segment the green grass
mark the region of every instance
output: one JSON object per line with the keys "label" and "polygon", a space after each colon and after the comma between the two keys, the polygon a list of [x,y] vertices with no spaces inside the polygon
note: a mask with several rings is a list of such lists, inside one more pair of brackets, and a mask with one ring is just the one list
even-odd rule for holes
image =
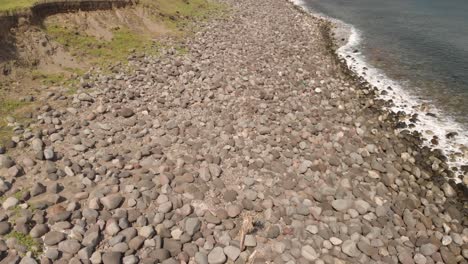
{"label": "green grass", "polygon": [[179,29],[185,26],[190,22],[194,20],[206,19],[212,15],[225,9],[224,5],[220,3],[209,0],[141,0],[140,4],[151,9],[157,10],[155,18],[160,21],[164,22],[167,27],[171,29]]}
{"label": "green grass", "polygon": [[36,0],[0,0],[0,12],[17,10],[20,9],[25,9],[31,7],[34,3],[39,2]]}
{"label": "green grass", "polygon": [[33,257],[37,257],[41,254],[43,250],[41,244],[29,235],[26,235],[22,233],[15,231],[13,231],[6,235],[6,238],[15,238],[19,244],[25,246],[27,250],[28,251],[32,253]]}
{"label": "green grass", "polygon": [[8,98],[2,98],[0,95],[0,144],[4,143],[12,137],[13,133],[12,128],[7,126],[8,122],[7,123],[6,117],[11,116],[18,120],[18,121],[24,118],[24,116],[21,116],[20,109],[28,105],[28,103],[16,99]]}
{"label": "green grass", "polygon": [[65,94],[72,95],[76,93],[79,82],[78,78],[74,78],[77,76],[81,76],[86,72],[82,69],[76,68],[63,68],[63,72],[53,73],[47,73],[37,70],[33,70],[31,76],[33,80],[38,80],[42,84],[51,86],[54,85],[61,85],[68,89]]}
{"label": "green grass", "polygon": [[[113,30],[113,35],[112,39],[108,41],[99,39],[75,28],[75,27],[51,22],[45,25],[45,29],[46,33],[63,46],[74,56],[90,62],[94,65],[100,66],[105,69],[118,63],[126,63],[130,55],[134,53],[136,54],[157,55],[160,48],[159,44],[152,40],[148,35],[141,33],[137,33],[123,27]],[[159,23],[163,24],[174,36],[179,36],[185,26],[191,22],[206,18],[215,12],[223,10],[223,5],[207,0],[141,0],[140,4],[155,14],[151,18]],[[53,82],[60,81],[60,76],[50,76],[43,81]],[[180,53],[182,54],[188,51],[184,48],[180,48]]]}
{"label": "green grass", "polygon": [[132,32],[127,29],[116,29],[113,33],[113,37],[110,41],[100,40],[92,36],[90,36],[82,32],[56,24],[51,25],[46,26],[46,32],[55,40],[67,48],[72,55],[83,58],[90,59],[92,63],[101,66],[109,66],[118,62],[126,62],[128,56],[134,52],[139,53],[144,52],[147,54],[157,54],[157,46],[149,37]]}
{"label": "green grass", "polygon": [[15,198],[21,201],[21,199],[26,192],[24,191],[18,191],[14,193],[13,196]]}

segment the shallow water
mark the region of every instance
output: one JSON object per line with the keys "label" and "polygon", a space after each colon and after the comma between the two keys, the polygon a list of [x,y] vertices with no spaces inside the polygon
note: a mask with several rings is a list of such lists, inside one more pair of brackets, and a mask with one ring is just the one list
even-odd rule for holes
{"label": "shallow water", "polygon": [[383,70],[386,75],[405,84],[410,93],[423,100],[427,100],[465,127],[468,126],[468,0],[395,0],[391,1],[383,0],[304,0],[305,5],[325,15],[339,19],[356,27],[362,35],[362,41],[358,48],[365,56],[369,63]]}

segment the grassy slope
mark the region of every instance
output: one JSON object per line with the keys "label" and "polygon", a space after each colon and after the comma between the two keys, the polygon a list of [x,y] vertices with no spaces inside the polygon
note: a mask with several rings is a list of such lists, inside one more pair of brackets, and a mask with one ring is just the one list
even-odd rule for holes
{"label": "grassy slope", "polygon": [[[48,24],[45,29],[48,35],[68,49],[71,54],[85,59],[93,64],[104,66],[126,61],[127,57],[132,53],[142,53],[154,55],[158,53],[158,45],[149,36],[136,33],[124,28],[114,30],[113,35],[113,39],[109,41],[100,40],[61,24]],[[207,17],[216,10],[220,10],[221,6],[208,0],[141,0],[140,4],[151,10],[154,10],[152,19],[156,22],[160,23],[170,30],[172,35],[178,35],[183,34],[183,28],[192,21],[202,19]]]}
{"label": "grassy slope", "polygon": [[[81,58],[92,64],[105,68],[120,62],[125,63],[129,55],[133,53],[157,54],[159,45],[148,36],[139,34],[123,28],[115,29],[113,39],[109,41],[100,40],[59,24],[45,26],[45,32],[53,39],[64,46],[73,55],[77,58]],[[154,20],[161,23],[171,30],[171,34],[175,36],[183,35],[185,26],[191,22],[209,17],[214,11],[222,10],[223,6],[207,0],[140,0],[140,4],[154,11]],[[15,98],[2,95],[2,87],[0,82],[0,146],[13,135],[12,127],[7,127],[6,116],[12,116],[21,121],[25,121],[24,114],[34,108],[34,103],[27,103],[18,99],[20,95]],[[78,69],[63,69],[66,74],[47,74],[33,69],[31,77],[41,84],[48,85],[61,85],[69,88],[71,93],[75,90],[74,83],[68,76],[74,73],[79,75]],[[0,0],[0,11],[27,7],[38,1],[34,0]],[[178,48],[179,52],[184,53],[184,48]]]}
{"label": "grassy slope", "polygon": [[39,1],[35,0],[0,0],[0,12],[5,11],[9,11],[18,9],[22,9],[30,7],[35,3]]}

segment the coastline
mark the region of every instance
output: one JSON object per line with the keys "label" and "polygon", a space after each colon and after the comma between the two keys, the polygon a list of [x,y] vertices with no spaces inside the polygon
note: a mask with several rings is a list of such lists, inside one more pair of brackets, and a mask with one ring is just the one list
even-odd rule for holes
{"label": "coastline", "polygon": [[[176,43],[165,46],[157,56],[149,54],[128,57],[130,71],[118,68],[109,73],[89,72],[75,93],[45,98],[30,126],[16,134],[16,148],[0,156],[0,262],[48,263],[193,263],[214,264],[237,263],[419,263],[464,263],[468,258],[468,206],[465,188],[447,177],[451,172],[442,154],[421,146],[422,138],[410,132],[396,130],[401,116],[385,110],[387,103],[377,97],[378,90],[357,75],[336,54],[331,21],[313,16],[285,0],[222,0],[230,7],[224,15],[200,23],[184,41],[184,52],[176,52]],[[68,103],[63,107],[52,103],[60,100]],[[33,134],[28,130],[31,126],[40,132]]]}
{"label": "coastline", "polygon": [[458,183],[468,184],[468,130],[466,124],[459,123],[448,113],[441,110],[427,98],[423,100],[406,84],[388,77],[384,70],[373,66],[361,51],[363,41],[363,34],[354,26],[337,19],[315,11],[302,0],[291,0],[293,4],[299,6],[311,15],[330,22],[330,39],[334,44],[334,52],[359,79],[365,86],[377,88],[375,98],[386,102],[385,107],[390,111],[399,115],[397,128],[401,131],[406,129],[412,133],[416,132],[423,140],[422,145],[438,151],[442,151],[446,159],[447,164],[454,173],[452,178]]}
{"label": "coastline", "polygon": [[[379,118],[379,121],[393,129],[400,139],[408,146],[418,150],[422,155],[414,162],[428,171],[433,172],[430,181],[434,182],[437,186],[441,187],[447,182],[457,189],[457,198],[448,202],[463,210],[468,216],[468,164],[458,168],[463,170],[459,176],[464,178],[459,179],[447,162],[448,158],[440,149],[433,149],[428,147],[424,142],[429,140],[423,137],[418,131],[408,131],[400,127],[402,118],[406,120],[411,118],[410,114],[399,112],[395,113],[391,108],[392,102],[379,98],[380,89],[369,83],[366,79],[351,68],[347,62],[337,51],[347,43],[352,34],[352,27],[336,19],[324,16],[320,14],[311,12],[302,6],[303,0],[287,0],[297,11],[307,15],[320,22],[321,31],[330,55],[340,67],[341,71],[348,76],[350,80],[356,83],[356,85],[367,91],[364,98],[373,101],[373,104],[369,106]],[[433,165],[429,162],[435,158],[442,162],[438,166],[444,169],[434,172]],[[339,28],[339,33],[337,34],[336,28]]]}

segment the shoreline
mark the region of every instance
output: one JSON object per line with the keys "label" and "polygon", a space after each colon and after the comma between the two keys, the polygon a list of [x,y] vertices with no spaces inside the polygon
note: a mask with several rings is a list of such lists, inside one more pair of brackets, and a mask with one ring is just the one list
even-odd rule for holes
{"label": "shoreline", "polygon": [[[183,41],[184,52],[175,52],[177,42],[168,42],[158,55],[131,56],[128,60],[129,71],[119,68],[107,73],[90,72],[73,94],[62,97],[63,93],[42,100],[35,119],[18,134],[16,149],[0,156],[0,262],[55,263],[201,263],[205,264],[250,263],[464,263],[468,257],[468,216],[462,189],[442,176],[450,172],[443,157],[419,146],[421,139],[409,133],[395,133],[398,116],[383,110],[384,101],[376,99],[374,87],[365,85],[335,54],[330,22],[313,16],[285,0],[222,0],[227,6],[224,14],[202,22]],[[60,99],[66,106],[52,104]]]}
{"label": "shoreline", "polygon": [[392,112],[388,100],[380,99],[378,93],[382,91],[371,84],[363,77],[350,68],[345,59],[341,57],[337,52],[344,44],[336,43],[343,38],[346,38],[344,42],[346,43],[351,34],[351,28],[344,29],[343,35],[338,36],[334,33],[334,29],[340,21],[333,18],[323,16],[317,13],[313,13],[306,9],[300,5],[301,0],[285,0],[298,11],[311,17],[319,21],[324,40],[330,55],[340,67],[341,71],[360,87],[369,91],[369,93],[365,95],[368,99],[372,100],[376,103],[371,106],[378,116],[384,116],[388,117],[380,121],[383,123],[388,123],[408,146],[419,150],[421,157],[416,163],[423,168],[429,171],[433,171],[431,164],[425,163],[423,159],[430,160],[433,156],[443,162],[438,165],[444,168],[444,169],[433,175],[430,180],[437,184],[440,188],[444,183],[448,183],[457,188],[457,198],[449,203],[456,203],[458,208],[462,208],[468,216],[468,185],[466,184],[468,176],[468,171],[464,171],[465,178],[459,179],[447,162],[448,158],[440,149],[432,149],[423,143],[429,139],[424,138],[418,131],[401,130],[399,127],[401,118],[409,119],[412,115]]}
{"label": "shoreline", "polygon": [[388,77],[386,73],[368,62],[365,54],[361,53],[360,46],[363,41],[362,33],[354,26],[337,19],[315,11],[307,6],[303,0],[291,0],[290,2],[298,6],[307,13],[315,17],[331,22],[330,39],[334,44],[334,53],[360,80],[366,86],[377,88],[375,98],[386,102],[385,108],[399,115],[397,128],[401,131],[406,129],[412,133],[416,132],[423,139],[422,146],[426,146],[435,151],[442,151],[446,159],[447,164],[454,173],[452,178],[458,183],[468,184],[468,131],[466,125],[458,122],[448,113],[443,111],[428,99],[421,99],[406,85],[399,81]]}

